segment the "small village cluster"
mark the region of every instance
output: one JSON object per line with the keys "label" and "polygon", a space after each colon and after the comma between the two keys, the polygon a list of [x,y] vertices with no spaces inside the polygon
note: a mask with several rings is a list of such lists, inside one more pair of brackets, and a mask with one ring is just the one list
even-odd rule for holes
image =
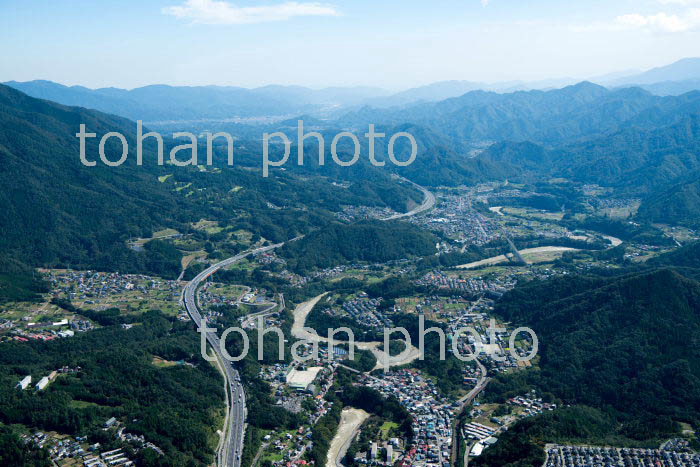
{"label": "small village cluster", "polygon": [[331,316],[338,317],[342,316],[351,318],[360,325],[372,329],[382,329],[386,327],[394,327],[391,319],[378,309],[381,299],[369,298],[365,292],[359,292],[355,298],[345,301],[339,306],[335,306],[324,309],[323,312]]}
{"label": "small village cluster", "polygon": [[515,286],[515,281],[511,278],[504,278],[506,279],[496,278],[486,280],[479,277],[462,279],[455,275],[449,275],[441,271],[434,271],[425,275],[417,281],[417,284],[422,286],[435,287],[439,289],[465,292],[476,295],[483,294],[489,294],[492,296],[499,296],[511,289]]}
{"label": "small village cluster", "polygon": [[101,300],[110,296],[132,291],[146,297],[157,291],[168,291],[176,300],[179,296],[181,288],[177,281],[171,281],[144,275],[135,274],[106,273],[87,270],[83,271],[64,270],[64,271],[50,271],[47,278],[50,281],[54,295],[63,295],[71,301],[83,301],[89,305],[99,305]]}
{"label": "small village cluster", "polygon": [[21,342],[27,342],[31,340],[44,341],[49,341],[61,338],[66,338],[73,337],[76,331],[83,332],[94,329],[94,325],[90,321],[84,320],[60,320],[60,321],[37,324],[33,323],[28,323],[26,329],[15,328],[7,338]]}
{"label": "small village cluster", "polygon": [[341,220],[352,222],[363,220],[381,219],[389,217],[398,213],[388,208],[368,206],[358,206],[350,205],[345,207],[335,215]]}
{"label": "small village cluster", "polygon": [[[83,436],[72,437],[52,432],[42,432],[38,431],[30,435],[26,433],[20,437],[27,444],[47,450],[52,461],[56,465],[63,461],[70,460],[70,464],[59,464],[63,465],[80,465],[86,467],[129,467],[135,464],[122,449],[113,449],[104,451],[100,443],[89,444],[87,437]],[[125,427],[113,416],[104,422],[102,429],[114,434],[115,439],[128,444],[135,450],[150,449],[154,451],[160,456],[165,456],[163,450],[156,445],[146,440],[143,435],[137,435],[126,432]],[[78,369],[69,369],[63,368],[63,373],[81,371]],[[28,375],[23,381],[32,379]]]}
{"label": "small village cluster", "polygon": [[47,449],[52,462],[56,465],[60,462],[68,460],[75,463],[71,465],[78,465],[86,467],[130,467],[136,464],[124,453],[123,449],[115,449],[102,452],[101,447],[99,443],[88,445],[86,438],[82,437],[71,438],[51,433],[36,432],[32,435],[23,435],[22,438],[25,443],[38,447]]}

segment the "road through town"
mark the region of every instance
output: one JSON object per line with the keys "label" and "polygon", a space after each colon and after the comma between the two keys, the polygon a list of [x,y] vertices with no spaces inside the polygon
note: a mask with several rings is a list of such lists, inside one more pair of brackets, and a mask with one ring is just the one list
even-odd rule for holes
{"label": "road through town", "polygon": [[[221,350],[219,337],[214,333],[207,333],[206,338],[214,352],[218,367],[222,370],[225,380],[227,399],[227,413],[222,442],[220,443],[217,454],[217,467],[240,467],[245,433],[246,404],[244,389],[237,371],[224,356]],[[197,305],[197,290],[201,283],[217,271],[252,255],[265,252],[283,246],[284,242],[250,250],[227,259],[213,265],[204,270],[185,286],[182,297],[187,312],[199,329],[203,319]],[[393,216],[382,220],[391,220],[413,216],[433,207],[435,203],[435,196],[426,189],[409,181],[423,192],[424,199],[421,205],[406,213]],[[414,351],[409,358],[415,359]],[[298,237],[290,241],[298,240],[302,237]],[[371,349],[376,353],[379,349]]]}

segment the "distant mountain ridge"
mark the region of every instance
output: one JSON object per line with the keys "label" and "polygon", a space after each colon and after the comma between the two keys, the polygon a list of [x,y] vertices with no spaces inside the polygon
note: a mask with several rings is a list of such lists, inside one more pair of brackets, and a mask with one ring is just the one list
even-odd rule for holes
{"label": "distant mountain ridge", "polygon": [[611,88],[618,88],[634,86],[639,87],[659,96],[680,95],[695,90],[700,90],[700,58],[685,58],[668,65],[657,67],[644,72],[625,75],[617,75],[609,77],[601,77],[592,81]]}
{"label": "distant mountain ridge", "polygon": [[613,90],[588,82],[548,91],[519,91],[505,94],[483,91],[472,91],[459,97],[448,99],[439,102],[417,104],[401,108],[382,109],[367,107],[346,114],[338,119],[337,126],[365,129],[368,123],[380,122],[390,125],[409,123],[427,128],[459,148],[465,144],[483,141],[529,141],[545,143],[553,143],[613,133],[627,126],[654,128],[675,121],[677,112],[685,114],[699,110],[697,93],[676,96],[660,97],[638,88],[629,88]]}
{"label": "distant mountain ridge", "polygon": [[[118,115],[135,120],[156,121],[277,117],[292,116],[306,113],[330,115],[339,109],[350,109],[365,106],[384,109],[428,104],[463,97],[468,93],[480,91],[507,95],[519,91],[566,89],[578,81],[569,77],[529,82],[523,81],[511,81],[491,83],[463,80],[440,81],[394,93],[375,87],[359,86],[312,89],[301,86],[269,85],[251,89],[233,86],[173,86],[158,84],[128,90],[113,87],[93,89],[82,86],[67,86],[44,80],[23,82],[11,81],[4,83],[33,97],[50,100],[66,105],[80,106]],[[687,58],[672,64],[628,76],[621,76],[617,73],[597,78],[596,82],[610,88],[637,86],[657,95],[679,95],[692,90],[700,89],[700,58]]]}
{"label": "distant mountain ridge", "polygon": [[614,79],[606,84],[616,86],[623,85],[648,85],[656,83],[692,80],[696,80],[700,79],[700,57],[689,57],[677,61],[668,65],[657,67],[641,73]]}
{"label": "distant mountain ridge", "polygon": [[[620,194],[643,198],[638,220],[696,225],[699,184],[695,175],[700,172],[700,91],[662,97],[639,87],[608,88],[591,82],[583,82],[557,89],[520,91],[506,93],[478,90],[435,102],[426,101],[481,85],[473,82],[455,81],[439,83],[390,96],[379,96],[383,91],[372,88],[331,88],[316,91],[297,86],[268,86],[251,90],[232,87],[177,87],[154,85],[129,91],[113,88],[91,90],[81,87],[67,87],[48,82],[38,81],[13,85],[28,87],[42,98],[50,98],[57,93],[63,102],[111,109],[112,113],[124,115],[131,112],[138,118],[192,119],[204,115],[229,118],[235,113],[248,115],[255,123],[235,125],[246,128],[246,138],[258,138],[261,131],[279,131],[280,124],[293,135],[297,112],[285,120],[272,121],[261,115],[270,112],[292,112],[310,109],[309,122],[321,132],[349,129],[364,133],[370,123],[388,134],[407,130],[416,138],[421,156],[410,166],[396,170],[402,175],[420,184],[431,186],[468,184],[505,179],[533,181],[549,177],[562,177],[582,183],[594,183],[616,188]],[[334,119],[316,117],[313,112],[332,101],[354,102],[369,95],[384,100],[426,98],[424,102],[406,104],[399,107],[379,108],[366,105],[343,113]],[[649,76],[675,78],[691,76],[699,60],[689,59],[678,65],[657,69]],[[197,128],[203,132],[210,124],[207,120]],[[386,160],[385,148],[379,148],[378,155]],[[336,111],[345,107],[335,104]],[[239,128],[230,126],[234,134]]]}
{"label": "distant mountain ridge", "polygon": [[368,87],[328,88],[317,90],[296,86],[268,86],[252,89],[229,86],[183,86],[151,85],[128,90],[117,88],[90,89],[82,86],[66,86],[49,81],[39,80],[26,82],[11,81],[3,84],[19,90],[33,97],[54,101],[60,104],[90,108],[136,120],[152,121],[248,118],[278,116],[283,116],[321,110],[329,106],[342,105],[353,105],[365,99],[378,97],[388,93],[380,89]]}

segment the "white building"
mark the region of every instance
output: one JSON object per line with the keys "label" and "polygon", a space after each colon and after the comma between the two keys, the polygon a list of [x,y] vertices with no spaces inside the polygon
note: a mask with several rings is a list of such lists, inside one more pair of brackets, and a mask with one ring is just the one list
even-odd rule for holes
{"label": "white building", "polygon": [[309,389],[323,367],[310,367],[306,370],[302,370],[292,369],[286,376],[286,382],[290,387],[299,391],[304,391]]}
{"label": "white building", "polygon": [[18,389],[25,390],[31,383],[32,379],[30,375],[26,376],[22,379],[22,380],[18,382],[17,387]]}
{"label": "white building", "polygon": [[47,377],[42,377],[40,381],[36,384],[36,389],[39,391],[45,389],[49,382],[49,378]]}
{"label": "white building", "polygon": [[480,441],[473,446],[470,455],[476,457],[481,455],[485,447]]}

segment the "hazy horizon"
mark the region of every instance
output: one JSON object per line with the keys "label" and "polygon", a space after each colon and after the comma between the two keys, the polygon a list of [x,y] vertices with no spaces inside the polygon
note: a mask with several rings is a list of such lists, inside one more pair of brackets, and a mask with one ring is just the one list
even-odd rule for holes
{"label": "hazy horizon", "polygon": [[389,87],[371,84],[325,85],[308,85],[304,83],[289,83],[275,82],[247,85],[211,83],[191,84],[183,83],[179,84],[164,82],[152,82],[132,87],[126,87],[115,84],[96,87],[87,85],[81,82],[63,82],[41,77],[23,80],[11,79],[1,79],[0,83],[13,82],[23,83],[30,82],[49,82],[68,87],[82,87],[93,90],[104,89],[118,89],[131,90],[151,86],[194,87],[219,87],[238,88],[251,90],[277,86],[291,88],[298,87],[316,91],[335,88],[342,89],[371,89],[389,95],[427,86],[451,83],[472,83],[476,85],[483,85],[498,92],[509,92],[508,88],[529,85],[536,86],[540,89],[554,89],[585,82],[591,82],[605,86],[609,82],[647,72],[656,68],[664,67],[686,59],[700,59],[700,57],[682,57],[672,63],[661,63],[648,68],[643,68],[620,70],[594,75],[576,77],[568,76],[555,76],[532,80],[515,79],[495,81],[480,81],[468,79],[452,79],[448,78],[425,82],[406,87]]}
{"label": "hazy horizon", "polygon": [[5,58],[0,65],[0,81],[27,81],[41,79],[92,88],[115,87],[130,89],[151,84],[237,86],[251,88],[273,84],[306,86],[310,88],[368,86],[398,91],[441,81],[508,82],[570,79],[580,81],[627,70],[645,70],[697,54],[700,11],[697,0],[587,1],[584,7],[544,0],[526,6],[512,0],[450,1],[438,10],[422,2],[386,2],[378,6],[367,1],[326,3],[273,1],[264,3],[251,1],[233,3],[215,0],[160,0],[152,2],[125,2],[118,6],[79,2],[37,2],[0,6],[0,50]]}

